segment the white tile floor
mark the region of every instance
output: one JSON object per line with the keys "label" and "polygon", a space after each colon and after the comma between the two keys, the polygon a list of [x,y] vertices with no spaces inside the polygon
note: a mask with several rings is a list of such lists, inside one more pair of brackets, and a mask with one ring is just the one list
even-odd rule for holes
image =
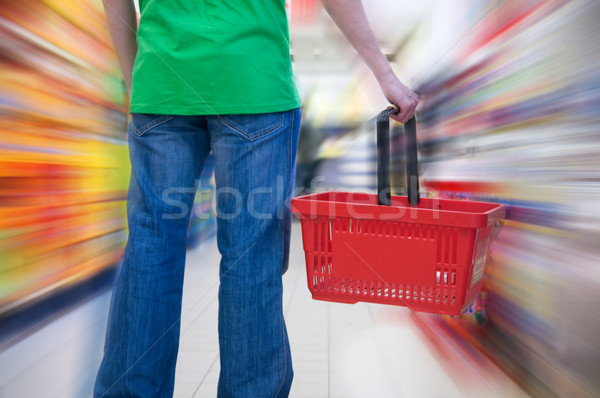
{"label": "white tile floor", "polygon": [[[495,397],[519,398],[527,396],[486,358],[466,354],[465,348],[454,342],[438,341],[434,350],[417,325],[418,318],[405,308],[366,304],[350,305],[313,301],[307,288],[299,224],[295,224],[293,230],[291,266],[284,278],[285,289],[284,304],[294,363],[295,376],[290,398],[325,397],[331,398],[412,397],[418,398],[457,397],[480,398]],[[0,398],[82,398],[91,396],[93,380],[100,358],[109,296],[106,292],[74,310],[8,349],[0,353]],[[182,319],[181,343],[176,379],[175,398],[215,397],[219,369],[217,339],[217,266],[219,257],[213,240],[188,253]]]}

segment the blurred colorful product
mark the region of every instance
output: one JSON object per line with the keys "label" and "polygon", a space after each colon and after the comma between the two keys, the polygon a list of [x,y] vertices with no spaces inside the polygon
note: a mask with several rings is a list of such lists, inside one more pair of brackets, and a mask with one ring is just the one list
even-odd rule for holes
{"label": "blurred colorful product", "polygon": [[[485,306],[473,307],[464,318],[439,318],[428,324],[453,340],[468,341],[485,353],[533,396],[594,397],[600,389],[598,378],[600,347],[595,336],[600,325],[599,296],[600,279],[598,238],[600,229],[600,169],[598,123],[600,112],[600,56],[599,28],[600,3],[593,1],[533,0],[511,1],[457,2],[456,7],[479,4],[467,15],[439,10],[455,23],[449,42],[441,45],[432,38],[444,32],[430,32],[423,44],[447,53],[418,83],[416,90],[423,95],[420,132],[423,168],[423,185],[433,194],[441,197],[493,201],[507,205],[507,220],[495,239],[487,269]],[[487,316],[483,324],[477,313]]]}
{"label": "blurred colorful product", "polygon": [[126,122],[125,97],[105,25],[101,1],[72,2],[26,1],[4,2],[0,12],[0,54],[0,112],[2,119],[0,146],[0,280],[0,318],[60,288],[79,283],[118,263],[126,233],[124,206],[129,173],[125,138]]}
{"label": "blurred colorful product", "polygon": [[[126,94],[107,29],[101,0],[73,2],[22,0],[3,2],[0,11],[0,158],[0,319],[60,289],[78,284],[118,264],[126,237],[125,203],[129,177]],[[212,196],[210,181],[211,168],[207,167],[203,180],[205,192],[197,197],[196,206],[207,213],[193,218],[190,230],[190,244],[196,244],[211,234],[214,224],[210,205]]]}

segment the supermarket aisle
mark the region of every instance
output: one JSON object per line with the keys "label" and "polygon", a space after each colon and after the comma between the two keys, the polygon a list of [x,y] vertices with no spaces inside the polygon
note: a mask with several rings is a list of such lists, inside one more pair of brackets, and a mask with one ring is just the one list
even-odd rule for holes
{"label": "supermarket aisle", "polygon": [[[348,305],[313,301],[306,287],[299,223],[294,225],[291,269],[285,277],[285,307],[295,366],[295,377],[291,397],[361,397],[478,397],[527,397],[524,393],[484,358],[430,334],[428,339],[422,335],[419,318],[406,309],[388,306],[364,304]],[[18,344],[0,354],[0,397],[12,398],[61,397],[81,398],[90,396],[93,379],[100,357],[109,293],[104,293],[37,332]],[[189,253],[182,318],[182,335],[176,382],[175,397],[215,397],[218,376],[217,319],[217,270],[218,254],[212,240]]]}

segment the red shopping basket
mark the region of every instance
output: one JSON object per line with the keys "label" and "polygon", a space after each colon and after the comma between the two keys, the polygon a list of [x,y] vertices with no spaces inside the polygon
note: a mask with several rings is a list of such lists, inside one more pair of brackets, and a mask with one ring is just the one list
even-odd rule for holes
{"label": "red shopping basket", "polygon": [[482,288],[485,263],[493,227],[505,217],[505,206],[493,203],[425,198],[419,198],[416,132],[416,123],[414,118],[405,125],[405,153],[407,160],[407,180],[408,196],[391,196],[389,185],[389,115],[395,111],[388,108],[377,117],[378,177],[378,194],[339,192],[325,192],[292,199],[292,209],[301,219],[303,242],[306,260],[308,285],[314,299],[346,303],[368,302],[406,306],[415,311],[453,315],[457,315],[470,306]]}

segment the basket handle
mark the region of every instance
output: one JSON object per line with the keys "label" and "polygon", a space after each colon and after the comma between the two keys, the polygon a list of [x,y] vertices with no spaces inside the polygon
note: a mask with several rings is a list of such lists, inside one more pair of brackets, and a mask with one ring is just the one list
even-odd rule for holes
{"label": "basket handle", "polygon": [[[389,119],[390,115],[396,113],[398,109],[392,108],[387,108],[377,116],[377,184],[378,204],[391,206],[390,178],[390,134]],[[404,126],[405,138],[406,176],[408,199],[410,205],[414,206],[418,205],[420,199],[418,169],[417,145],[416,132],[416,120],[413,116]]]}

